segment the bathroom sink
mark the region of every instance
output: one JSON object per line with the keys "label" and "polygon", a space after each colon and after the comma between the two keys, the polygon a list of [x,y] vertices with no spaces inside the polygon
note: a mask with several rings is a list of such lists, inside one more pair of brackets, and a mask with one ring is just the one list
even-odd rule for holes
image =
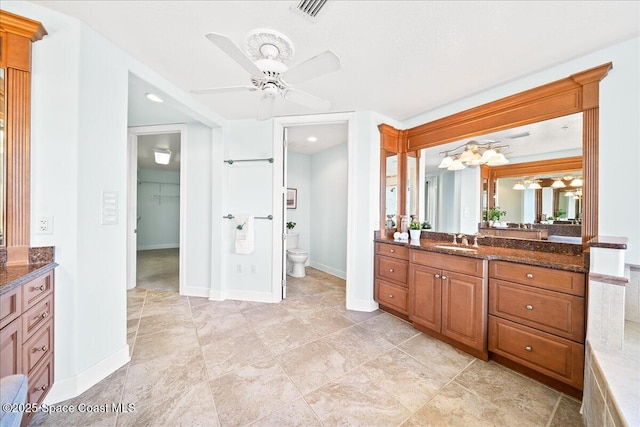
{"label": "bathroom sink", "polygon": [[461,246],[447,245],[435,245],[436,248],[449,249],[449,250],[462,251],[467,251],[472,252],[477,250],[474,248]]}

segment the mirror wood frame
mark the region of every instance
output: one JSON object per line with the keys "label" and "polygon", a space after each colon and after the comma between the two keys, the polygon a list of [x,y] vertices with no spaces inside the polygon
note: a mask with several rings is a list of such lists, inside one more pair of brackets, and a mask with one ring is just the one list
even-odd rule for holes
{"label": "mirror wood frame", "polygon": [[6,265],[29,263],[30,229],[30,123],[31,79],[31,43],[43,39],[47,33],[41,23],[24,17],[0,10],[0,66],[6,70],[5,81],[6,110],[5,133],[6,173],[5,178],[5,214],[6,221],[4,239],[7,257]]}
{"label": "mirror wood frame", "polygon": [[[378,126],[381,133],[381,150],[394,149],[399,155],[398,165],[399,193],[405,194],[406,170],[406,153],[440,145],[445,143],[576,113],[583,113],[582,153],[583,169],[583,206],[582,239],[583,245],[598,234],[598,162],[599,140],[599,83],[613,67],[610,62],[541,86],[405,130],[399,130],[385,124]],[[381,195],[380,212],[384,213],[384,187],[381,186]],[[381,167],[381,185],[387,172]],[[404,168],[400,169],[401,157],[405,157]],[[384,230],[384,216],[381,214],[381,230]]]}

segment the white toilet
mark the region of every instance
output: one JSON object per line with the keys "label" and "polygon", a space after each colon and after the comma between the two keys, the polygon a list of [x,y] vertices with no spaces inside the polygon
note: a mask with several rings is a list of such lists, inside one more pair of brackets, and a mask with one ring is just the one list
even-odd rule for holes
{"label": "white toilet", "polygon": [[308,258],[308,252],[304,249],[298,248],[299,234],[297,233],[289,233],[286,240],[287,254],[287,274],[293,277],[301,278],[306,276],[305,271],[305,264]]}

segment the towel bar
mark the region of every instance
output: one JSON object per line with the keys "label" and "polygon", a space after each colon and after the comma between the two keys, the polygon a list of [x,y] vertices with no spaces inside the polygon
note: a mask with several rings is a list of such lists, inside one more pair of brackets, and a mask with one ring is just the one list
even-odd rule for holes
{"label": "towel bar", "polygon": [[235,162],[244,162],[263,161],[268,161],[269,163],[273,163],[275,159],[271,158],[262,158],[260,159],[248,159],[234,160],[232,159],[224,160],[225,163],[232,164]]}
{"label": "towel bar", "polygon": [[[269,216],[263,217],[257,216],[253,218],[257,219],[265,219],[272,220],[273,218],[273,216],[271,215],[267,215]],[[231,219],[235,218],[233,215],[229,214],[227,216],[223,216],[222,218],[227,219]]]}

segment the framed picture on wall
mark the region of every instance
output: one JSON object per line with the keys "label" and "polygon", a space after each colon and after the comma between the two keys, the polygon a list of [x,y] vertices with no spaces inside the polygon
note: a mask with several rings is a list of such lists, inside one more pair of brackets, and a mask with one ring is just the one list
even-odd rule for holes
{"label": "framed picture on wall", "polygon": [[286,203],[287,209],[296,209],[297,207],[297,189],[292,188],[288,188],[287,191]]}

